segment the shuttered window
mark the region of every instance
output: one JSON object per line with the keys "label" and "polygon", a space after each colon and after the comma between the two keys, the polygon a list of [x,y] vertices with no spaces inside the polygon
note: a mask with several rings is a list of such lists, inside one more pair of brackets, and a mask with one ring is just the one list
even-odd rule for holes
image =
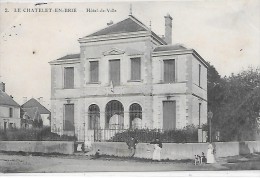
{"label": "shuttered window", "polygon": [[13,116],[13,108],[9,108],[9,117],[12,118]]}
{"label": "shuttered window", "polygon": [[74,67],[67,67],[65,68],[64,69],[64,88],[66,89],[70,89],[74,88]]}
{"label": "shuttered window", "polygon": [[171,83],[175,82],[175,60],[173,59],[169,60],[165,60],[163,61],[164,63],[164,82],[167,83]]}
{"label": "shuttered window", "polygon": [[131,80],[141,80],[141,59],[139,58],[131,58]]}
{"label": "shuttered window", "polygon": [[199,129],[201,125],[201,103],[199,103]]}
{"label": "shuttered window", "polygon": [[67,131],[74,131],[74,104],[65,104],[64,107],[65,112],[64,110],[65,117],[64,122],[64,130]]}
{"label": "shuttered window", "polygon": [[163,101],[163,129],[166,130],[172,130],[176,128],[176,101]]}
{"label": "shuttered window", "polygon": [[90,61],[90,82],[94,83],[92,82],[98,82],[99,78],[99,62],[97,61]]}
{"label": "shuttered window", "polygon": [[199,63],[199,86],[201,86],[201,65]]}
{"label": "shuttered window", "polygon": [[116,60],[110,60],[109,63],[109,71],[110,81],[112,81],[113,85],[113,86],[117,86],[120,85],[120,60],[118,59]]}

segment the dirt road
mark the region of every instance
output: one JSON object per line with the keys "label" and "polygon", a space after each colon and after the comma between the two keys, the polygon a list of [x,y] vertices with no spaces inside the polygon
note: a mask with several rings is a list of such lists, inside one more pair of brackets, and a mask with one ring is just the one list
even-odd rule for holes
{"label": "dirt road", "polygon": [[[5,173],[30,173],[28,172],[38,173],[49,172],[47,173],[81,172],[104,171],[129,171],[133,172],[138,171],[153,171],[151,172],[160,171],[189,170],[191,171],[214,170],[228,170],[232,169],[236,165],[241,164],[241,162],[229,164],[227,159],[219,159],[218,163],[214,164],[198,165],[193,165],[193,161],[182,161],[160,162],[153,162],[149,160],[124,159],[120,158],[109,158],[105,157],[98,159],[94,160],[89,157],[83,155],[65,156],[39,156],[25,155],[27,156],[19,155],[11,155],[0,153],[0,172]],[[260,158],[258,158],[253,160],[254,164],[249,163],[251,165],[260,164]],[[253,169],[260,169],[260,168],[256,167]],[[235,169],[241,168],[240,166]],[[248,166],[247,169],[251,169]],[[248,163],[249,159],[246,160]]]}

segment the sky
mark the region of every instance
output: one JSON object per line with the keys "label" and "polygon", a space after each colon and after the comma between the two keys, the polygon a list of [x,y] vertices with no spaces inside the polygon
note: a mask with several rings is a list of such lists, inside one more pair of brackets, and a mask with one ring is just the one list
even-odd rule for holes
{"label": "sky", "polygon": [[[154,32],[160,36],[164,34],[164,17],[168,12],[173,18],[173,44],[180,43],[189,48],[193,48],[207,61],[214,65],[221,76],[228,76],[232,73],[237,73],[244,69],[260,66],[260,0],[187,0],[185,1],[153,1],[147,2],[141,1],[123,2],[78,2],[71,3],[53,2],[39,6],[31,3],[0,2],[0,80],[6,83],[6,92],[13,97],[19,104],[23,104],[23,97],[31,98],[32,97],[36,98],[43,97],[46,106],[49,108],[50,96],[51,73],[50,66],[48,62],[69,54],[80,52],[78,39],[106,27],[111,20],[115,23],[127,18],[129,14],[130,4],[132,4],[132,14],[147,26],[149,26],[151,20],[151,27]],[[52,12],[27,12],[34,8],[52,8]],[[75,8],[78,12],[54,12],[55,8],[65,9],[66,8]],[[87,12],[87,9],[104,9],[106,12]],[[17,12],[19,7],[22,12]],[[110,12],[106,11],[109,8]]]}

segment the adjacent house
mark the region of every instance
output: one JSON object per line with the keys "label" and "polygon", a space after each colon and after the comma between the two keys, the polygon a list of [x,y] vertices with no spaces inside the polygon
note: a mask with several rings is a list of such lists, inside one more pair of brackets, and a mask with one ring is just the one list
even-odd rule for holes
{"label": "adjacent house", "polygon": [[24,121],[22,124],[23,129],[24,128],[39,127],[46,126],[50,126],[50,122],[51,112],[43,106],[40,102],[33,98],[30,99],[21,106],[21,115]]}
{"label": "adjacent house", "polygon": [[20,106],[18,103],[13,100],[12,96],[9,96],[5,91],[5,83],[4,83],[0,81],[0,129],[7,130],[5,129],[20,128],[21,123],[20,114]]}
{"label": "adjacent house", "polygon": [[165,16],[165,37],[161,38],[134,16],[130,15],[125,19],[117,23],[108,26],[94,33],[79,39],[80,49],[80,54],[75,54],[67,55],[56,60],[50,62],[51,68],[51,111],[52,113],[51,124],[52,131],[61,134],[72,135],[76,135],[78,139],[89,143],[95,141],[95,135],[105,136],[105,130],[119,130],[141,128],[169,130],[181,128],[191,124],[199,126],[207,122],[207,64],[203,58],[193,49],[179,44],[172,44],[172,18],[169,14]]}

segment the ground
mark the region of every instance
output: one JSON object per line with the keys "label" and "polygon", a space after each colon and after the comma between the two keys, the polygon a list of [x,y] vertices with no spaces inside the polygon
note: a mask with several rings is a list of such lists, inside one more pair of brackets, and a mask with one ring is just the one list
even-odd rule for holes
{"label": "ground", "polygon": [[217,159],[218,162],[214,164],[194,165],[192,160],[172,161],[152,162],[151,160],[137,159],[129,159],[110,157],[102,157],[98,159],[94,159],[91,157],[80,154],[74,155],[45,155],[39,156],[28,154],[20,154],[0,153],[0,172],[5,173],[43,173],[48,172],[48,173],[81,172],[106,171],[154,171],[171,171],[178,170],[201,171],[206,170],[204,171],[212,170],[210,171],[225,170],[260,170],[260,153],[247,155],[222,158]]}

